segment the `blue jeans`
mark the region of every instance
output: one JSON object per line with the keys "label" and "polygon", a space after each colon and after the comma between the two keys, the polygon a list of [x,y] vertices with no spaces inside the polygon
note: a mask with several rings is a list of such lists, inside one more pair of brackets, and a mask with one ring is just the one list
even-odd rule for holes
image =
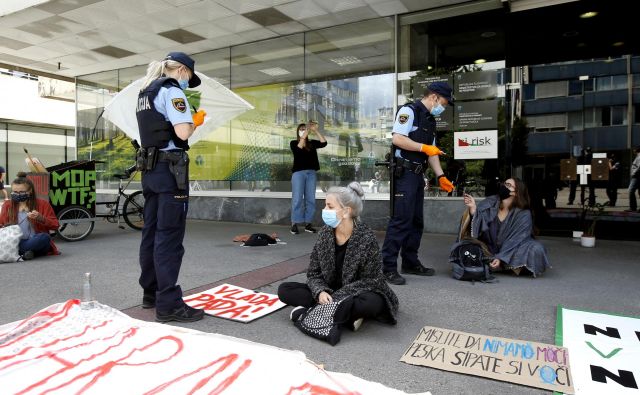
{"label": "blue jeans", "polygon": [[640,183],[638,178],[631,177],[630,183],[628,188],[629,192],[629,199],[630,209],[633,210],[637,210],[637,202],[635,194],[639,190],[640,186]]}
{"label": "blue jeans", "polygon": [[51,247],[50,243],[51,239],[48,233],[37,233],[36,234],[27,239],[20,240],[19,245],[19,254],[22,255],[27,251],[33,251],[34,255],[38,256],[45,255],[48,253]]}
{"label": "blue jeans", "polygon": [[301,170],[293,173],[291,178],[292,186],[292,206],[291,221],[293,224],[302,223],[311,223],[313,220],[315,212],[316,170]]}

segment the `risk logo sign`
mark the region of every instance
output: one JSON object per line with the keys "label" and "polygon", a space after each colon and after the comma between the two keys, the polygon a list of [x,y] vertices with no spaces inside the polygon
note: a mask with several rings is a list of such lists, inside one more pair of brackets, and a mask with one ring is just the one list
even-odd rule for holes
{"label": "risk logo sign", "polygon": [[494,159],[498,157],[498,141],[497,130],[490,130],[486,131],[462,132],[454,132],[454,155],[455,159]]}

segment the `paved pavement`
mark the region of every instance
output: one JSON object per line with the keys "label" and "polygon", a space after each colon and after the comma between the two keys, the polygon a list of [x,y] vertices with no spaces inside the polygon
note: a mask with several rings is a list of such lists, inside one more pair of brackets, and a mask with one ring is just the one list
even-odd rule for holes
{"label": "paved pavement", "polygon": [[[437,276],[429,278],[407,276],[407,286],[394,286],[401,303],[397,326],[393,326],[367,321],[357,333],[345,332],[340,343],[334,347],[303,335],[288,321],[289,307],[247,325],[209,316],[199,322],[181,325],[202,331],[226,334],[289,349],[302,350],[311,361],[324,364],[328,370],[346,372],[408,392],[430,391],[435,394],[540,394],[549,392],[513,384],[405,364],[398,361],[421,327],[427,325],[475,333],[550,343],[554,342],[556,306],[560,304],[573,308],[610,311],[640,317],[640,242],[599,240],[596,249],[583,248],[568,238],[541,238],[549,251],[553,268],[538,279],[500,274],[498,284],[474,284],[453,280],[449,274],[447,258],[453,235],[425,234],[423,239],[420,256],[424,264],[437,268]],[[21,319],[51,304],[80,297],[84,272],[92,272],[94,295],[98,301],[124,311],[137,318],[152,318],[151,311],[140,309],[141,291],[137,283],[138,274],[137,253],[140,234],[130,229],[118,229],[115,224],[98,223],[93,233],[84,241],[73,243],[57,242],[64,255],[1,265],[0,324]],[[274,294],[280,281],[304,281],[304,271],[316,236],[312,234],[290,235],[287,227],[277,226],[199,221],[189,221],[185,244],[186,252],[179,281],[186,294],[207,289],[214,283],[225,282]],[[244,248],[231,241],[234,235],[253,232],[278,233],[287,245]]]}

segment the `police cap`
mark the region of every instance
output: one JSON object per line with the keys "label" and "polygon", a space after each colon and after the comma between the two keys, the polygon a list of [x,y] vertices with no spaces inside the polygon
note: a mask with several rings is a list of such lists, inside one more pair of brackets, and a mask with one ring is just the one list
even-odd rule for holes
{"label": "police cap", "polygon": [[199,86],[201,82],[200,78],[196,75],[195,70],[195,61],[190,57],[186,54],[182,52],[171,52],[166,56],[165,60],[171,60],[176,61],[182,64],[191,70],[192,76],[189,81],[188,86],[192,88]]}
{"label": "police cap", "polygon": [[453,105],[455,100],[452,94],[452,89],[450,85],[446,82],[441,81],[437,81],[432,83],[427,86],[427,89],[431,92],[441,96],[442,97],[447,100],[449,105]]}

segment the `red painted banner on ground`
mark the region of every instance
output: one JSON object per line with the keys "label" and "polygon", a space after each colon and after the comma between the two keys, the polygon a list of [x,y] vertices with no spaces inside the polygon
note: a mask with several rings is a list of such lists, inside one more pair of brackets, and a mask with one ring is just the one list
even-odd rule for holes
{"label": "red painted banner on ground", "polygon": [[196,331],[181,327],[135,320],[112,308],[95,302],[81,303],[77,299],[53,305],[23,320],[0,326],[0,394],[42,395],[47,394],[124,394],[157,395],[191,394],[196,395],[217,394],[240,395],[252,394],[271,395],[404,395],[402,392],[346,374],[326,371],[310,361],[300,351],[291,351],[227,336]]}
{"label": "red painted banner on ground", "polygon": [[184,298],[185,303],[194,308],[204,309],[206,314],[214,316],[233,320],[246,323],[271,313],[280,309],[286,305],[275,295],[266,293],[258,292],[229,284],[224,284],[200,293],[188,296]]}

